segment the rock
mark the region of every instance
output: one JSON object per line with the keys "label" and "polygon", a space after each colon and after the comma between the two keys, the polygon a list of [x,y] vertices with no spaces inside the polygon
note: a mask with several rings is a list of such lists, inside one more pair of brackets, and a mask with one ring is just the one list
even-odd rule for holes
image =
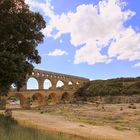
{"label": "rock", "polygon": [[6,109],[4,113],[5,118],[6,117],[10,117],[11,119],[12,115],[12,110],[10,109]]}

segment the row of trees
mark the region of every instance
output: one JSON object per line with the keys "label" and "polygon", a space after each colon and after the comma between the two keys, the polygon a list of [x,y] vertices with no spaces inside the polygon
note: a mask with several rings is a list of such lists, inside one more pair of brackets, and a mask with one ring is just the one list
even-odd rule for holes
{"label": "row of trees", "polygon": [[131,78],[133,79],[127,78],[117,78],[119,79],[102,80],[98,80],[92,81],[88,83],[81,88],[77,91],[78,95],[82,97],[88,97],[101,96],[105,96],[109,95],[114,96],[119,95],[117,96],[122,95],[129,95],[140,94],[140,79],[138,78]]}
{"label": "row of trees", "polygon": [[46,26],[43,18],[39,13],[33,12],[29,9],[29,5],[25,4],[24,0],[0,0],[0,96],[5,95],[7,94],[10,87],[13,83],[17,88],[18,90],[21,88],[25,81],[27,74],[31,74],[33,70],[33,63],[37,64],[41,62],[41,57],[39,56],[37,48],[38,44],[42,42],[44,37],[41,31]]}

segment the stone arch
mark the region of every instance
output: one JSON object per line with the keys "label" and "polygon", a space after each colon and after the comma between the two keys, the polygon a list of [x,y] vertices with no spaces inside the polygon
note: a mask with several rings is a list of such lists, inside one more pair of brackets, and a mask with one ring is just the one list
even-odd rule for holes
{"label": "stone arch", "polygon": [[53,85],[52,86],[52,81],[50,79],[46,78],[47,79],[44,79],[43,85],[43,89],[50,89]]}
{"label": "stone arch", "polygon": [[65,102],[69,102],[70,100],[70,94],[68,92],[64,92],[62,95],[61,100]]}
{"label": "stone arch", "polygon": [[75,88],[80,88],[81,86],[81,82],[80,81],[76,81],[75,86],[77,87]]}
{"label": "stone arch", "polygon": [[52,94],[49,94],[48,98],[48,102],[52,102],[56,103],[58,101],[57,96],[55,93],[50,93]]}
{"label": "stone arch", "polygon": [[78,95],[77,92],[74,92],[72,96],[73,98],[77,99]]}
{"label": "stone arch", "polygon": [[16,88],[15,84],[12,84],[10,88],[10,91],[17,91],[17,86]]}
{"label": "stone arch", "polygon": [[77,80],[76,85],[80,85],[80,82],[78,81]]}
{"label": "stone arch", "polygon": [[24,97],[25,96],[19,93],[15,93],[17,94],[13,94],[9,96],[8,96],[7,100],[11,98],[12,97],[20,98],[19,99],[21,108],[22,107],[23,107],[26,100],[26,98]]}
{"label": "stone arch", "polygon": [[65,86],[65,82],[62,80],[58,80],[56,83],[56,88],[60,88],[60,89],[64,87]]}
{"label": "stone arch", "polygon": [[33,94],[31,98],[32,98],[32,104],[35,103],[35,105],[37,100],[37,105],[42,105],[44,100],[44,98],[42,94],[40,93],[36,93],[34,94]]}
{"label": "stone arch", "polygon": [[28,77],[27,84],[27,90],[39,89],[39,84],[38,79],[34,77],[30,77],[29,79]]}
{"label": "stone arch", "polygon": [[15,91],[17,88],[15,84],[12,84],[10,88],[12,90],[10,91]]}
{"label": "stone arch", "polygon": [[74,89],[75,87],[74,82],[72,81],[68,81],[68,88],[70,89]]}
{"label": "stone arch", "polygon": [[73,83],[74,82],[70,81],[69,80],[68,85],[73,85]]}

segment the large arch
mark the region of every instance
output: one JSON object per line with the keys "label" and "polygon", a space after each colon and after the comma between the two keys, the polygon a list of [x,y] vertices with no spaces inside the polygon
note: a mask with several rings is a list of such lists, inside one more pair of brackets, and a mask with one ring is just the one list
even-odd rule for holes
{"label": "large arch", "polygon": [[[18,105],[18,101],[19,99],[19,104],[22,109],[26,100],[26,98],[24,97],[25,96],[19,93],[14,93],[16,94],[13,94],[7,97],[7,102],[10,98],[14,97],[13,98],[17,99],[17,100],[13,102],[13,105]],[[15,102],[16,103],[14,103],[14,102]]]}
{"label": "large arch", "polygon": [[49,94],[48,98],[48,102],[52,103],[50,102],[54,103],[57,103],[58,102],[57,95],[54,93],[50,93],[52,94]]}
{"label": "large arch", "polygon": [[43,105],[44,101],[44,98],[42,94],[40,93],[36,93],[32,95],[31,99],[32,105],[36,105],[34,106],[38,105],[36,106],[40,105]]}
{"label": "large arch", "polygon": [[27,90],[39,89],[39,84],[36,78],[32,77],[30,77],[27,81]]}
{"label": "large arch", "polygon": [[64,92],[62,95],[61,100],[64,102],[70,102],[70,100],[71,98],[69,93],[68,92]]}
{"label": "large arch", "polygon": [[52,83],[50,79],[45,79],[43,83],[43,89],[50,89],[52,87]]}

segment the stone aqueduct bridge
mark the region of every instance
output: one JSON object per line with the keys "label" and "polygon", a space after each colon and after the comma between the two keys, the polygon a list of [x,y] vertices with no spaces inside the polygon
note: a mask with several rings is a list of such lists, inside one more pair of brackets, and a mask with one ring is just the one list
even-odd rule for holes
{"label": "stone aqueduct bridge", "polygon": [[[64,74],[47,71],[34,69],[32,75],[27,77],[27,82],[28,80],[30,77],[35,78],[38,82],[38,89],[36,90],[28,90],[27,87],[27,83],[23,87],[19,92],[11,91],[8,96],[7,98],[14,97],[18,97],[20,100],[20,104],[22,108],[30,108],[31,100],[31,99],[35,98],[38,103],[38,105],[47,105],[50,101],[54,103],[58,103],[62,100],[66,102],[68,102],[74,99],[74,96],[77,89],[82,86],[87,82],[89,81],[89,79],[81,77]],[[44,82],[46,79],[50,80],[52,85],[53,86],[48,89],[44,89]],[[61,87],[56,87],[56,85],[58,81],[62,81],[64,85]]]}

